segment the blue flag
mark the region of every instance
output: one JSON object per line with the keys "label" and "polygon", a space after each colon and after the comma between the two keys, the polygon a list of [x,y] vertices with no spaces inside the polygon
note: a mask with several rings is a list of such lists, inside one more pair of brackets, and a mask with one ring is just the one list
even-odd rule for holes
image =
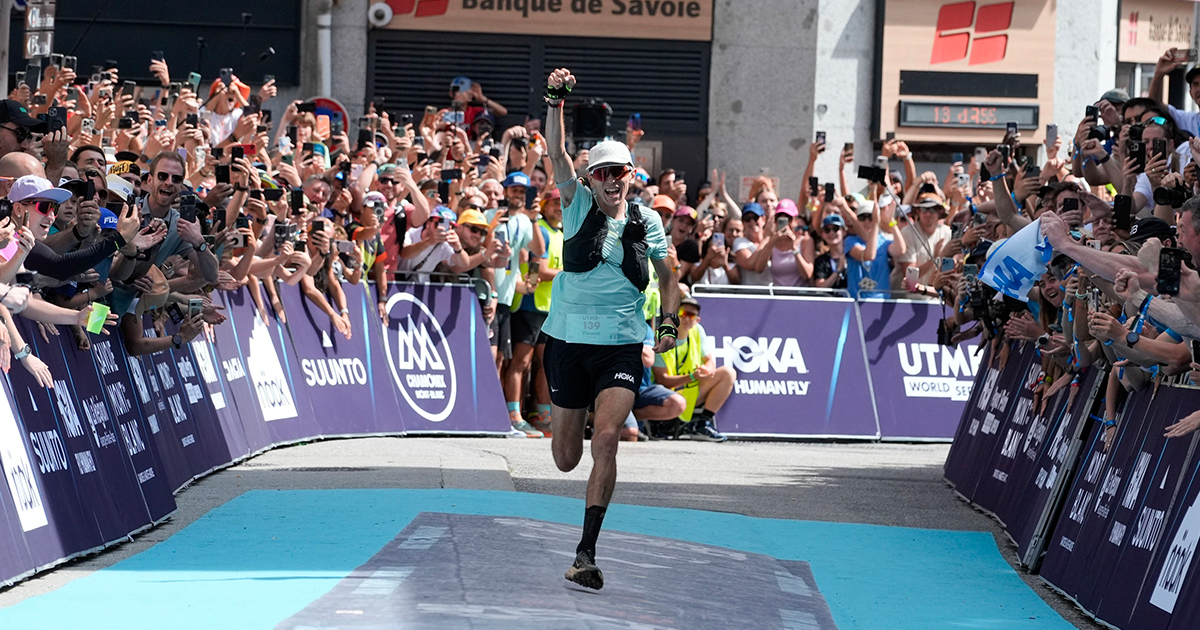
{"label": "blue flag", "polygon": [[979,274],[980,280],[1003,294],[1023,302],[1029,301],[1027,295],[1035,283],[1046,271],[1049,263],[1053,256],[1053,250],[1048,241],[1040,232],[1040,219],[1034,221],[998,246],[988,257]]}

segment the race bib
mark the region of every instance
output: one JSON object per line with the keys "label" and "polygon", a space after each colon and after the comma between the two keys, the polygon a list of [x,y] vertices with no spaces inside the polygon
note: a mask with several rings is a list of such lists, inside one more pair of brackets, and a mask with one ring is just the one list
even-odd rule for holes
{"label": "race bib", "polygon": [[568,314],[568,322],[570,327],[578,336],[580,343],[601,344],[615,338],[621,324],[621,317],[610,309],[604,309],[596,307],[574,307]]}

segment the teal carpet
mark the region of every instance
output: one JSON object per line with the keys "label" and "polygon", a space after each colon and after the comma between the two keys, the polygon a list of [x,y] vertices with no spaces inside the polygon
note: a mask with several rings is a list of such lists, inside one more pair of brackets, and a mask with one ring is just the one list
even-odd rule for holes
{"label": "teal carpet", "polygon": [[[447,490],[302,490],[249,492],[212,511],[167,540],[127,560],[70,583],[58,590],[0,610],[0,628],[118,628],[126,630],[268,629],[310,604],[394,538],[420,511],[521,517],[574,524],[582,523],[582,501],[525,493]],[[991,534],[758,518],[692,510],[612,505],[605,520],[605,529],[687,540],[809,563],[840,630],[1008,629],[1073,629],[1031,590],[1000,556]],[[513,585],[524,592],[563,587],[558,583]]]}

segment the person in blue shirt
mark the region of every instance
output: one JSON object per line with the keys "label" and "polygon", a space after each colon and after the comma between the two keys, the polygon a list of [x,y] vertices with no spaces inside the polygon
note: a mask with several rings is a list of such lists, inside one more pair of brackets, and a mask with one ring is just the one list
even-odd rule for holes
{"label": "person in blue shirt", "polygon": [[906,243],[895,217],[895,202],[888,203],[882,209],[878,203],[868,202],[859,208],[852,235],[845,239],[847,290],[854,299],[889,297],[891,265],[892,260],[906,253]]}
{"label": "person in blue shirt", "polygon": [[[583,533],[574,562],[564,577],[587,588],[602,589],[604,577],[595,563],[595,545],[616,480],[616,453],[622,428],[633,407],[642,376],[642,344],[646,319],[643,308],[651,263],[660,278],[674,275],[666,260],[668,245],[660,217],[649,208],[626,201],[635,168],[628,148],[622,142],[602,141],[589,149],[586,177],[577,179],[574,165],[565,150],[562,104],[576,82],[568,69],[556,69],[550,74],[545,94],[548,105],[546,132],[549,153],[563,207],[563,271],[556,276],[552,288],[550,312],[542,329],[548,337],[544,356],[552,403],[552,450],[556,465],[564,472],[575,469],[581,459],[589,406],[595,406],[591,444],[593,467],[587,486]],[[679,297],[677,283],[661,283],[662,324],[656,329],[656,353],[674,348],[678,330]]]}

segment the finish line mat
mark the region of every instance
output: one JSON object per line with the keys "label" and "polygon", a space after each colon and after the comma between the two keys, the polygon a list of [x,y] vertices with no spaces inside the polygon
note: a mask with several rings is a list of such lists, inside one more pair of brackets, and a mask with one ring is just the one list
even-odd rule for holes
{"label": "finish line mat", "polygon": [[581,589],[561,577],[572,559],[584,508],[580,500],[522,493],[452,490],[300,490],[249,492],[212,511],[161,543],[131,558],[0,611],[0,628],[70,627],[133,630],[364,628],[585,628],[589,629],[734,628],[927,630],[937,628],[1072,629],[1004,562],[991,534],[755,518],[725,513],[620,505],[610,506],[597,548],[607,587],[597,593]]}
{"label": "finish line mat", "polygon": [[[530,519],[423,512],[383,549],[325,595],[277,627],[281,630],[328,628],[363,630],[443,628],[486,628],[496,630],[552,630],[584,627],[597,630],[687,628],[697,630],[726,630],[735,619],[740,627],[762,629],[837,630],[805,563],[797,563],[798,576],[770,557],[682,541],[620,532],[605,533],[597,551],[599,565],[608,571],[602,592],[581,588],[561,578],[581,534],[575,526]],[[557,578],[560,588],[551,588]]]}

